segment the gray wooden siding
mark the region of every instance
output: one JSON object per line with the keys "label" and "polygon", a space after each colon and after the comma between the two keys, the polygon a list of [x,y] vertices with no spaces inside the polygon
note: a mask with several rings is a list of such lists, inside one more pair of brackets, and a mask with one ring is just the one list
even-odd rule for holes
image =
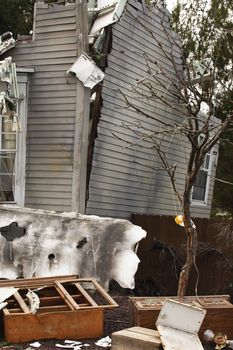
{"label": "gray wooden siding", "polygon": [[26,165],[26,191],[25,206],[36,208],[51,209],[60,211],[71,210],[73,162],[74,124],[76,108],[76,78],[66,76],[66,72],[77,58],[76,10],[74,4],[64,5],[55,5],[48,7],[38,4],[36,11],[36,18],[34,38],[34,43],[19,43],[11,54],[17,66],[31,66],[35,67],[35,73],[30,76],[28,102],[27,154]]}
{"label": "gray wooden siding", "polygon": [[[174,119],[179,123],[182,119],[182,111],[176,112],[158,102],[144,101],[138,101],[138,95],[133,92],[132,86],[148,74],[144,54],[154,58],[168,73],[173,74],[172,64],[165,59],[162,51],[158,44],[144,28],[143,25],[149,26],[158,40],[164,43],[165,50],[169,50],[169,43],[160,22],[164,14],[156,11],[143,13],[141,4],[133,0],[129,0],[126,10],[121,20],[112,26],[113,33],[112,38],[112,50],[108,57],[108,66],[105,72],[105,77],[103,85],[103,104],[100,121],[98,128],[98,137],[96,141],[89,190],[89,199],[87,205],[87,214],[127,218],[133,213],[172,215],[180,213],[179,208],[173,194],[169,180],[165,172],[158,170],[159,164],[158,158],[152,149],[149,140],[144,140],[141,146],[128,146],[120,138],[132,143],[136,141],[135,136],[126,128],[122,127],[122,123],[131,123],[140,122],[149,130],[155,130],[158,126],[157,118],[165,122],[174,121]],[[167,153],[170,160],[177,164],[177,186],[181,190],[184,184],[184,175],[187,164],[187,145],[178,137],[174,137],[167,145]],[[120,90],[139,107],[143,108],[151,118],[147,118],[134,110],[126,108],[126,104]],[[211,206],[193,207],[192,211],[195,216],[209,216]],[[210,187],[209,203],[212,196],[213,183]],[[139,16],[142,26],[137,22],[133,16]],[[175,55],[178,63],[180,58],[178,51]],[[166,27],[169,28],[169,21],[167,16]]]}

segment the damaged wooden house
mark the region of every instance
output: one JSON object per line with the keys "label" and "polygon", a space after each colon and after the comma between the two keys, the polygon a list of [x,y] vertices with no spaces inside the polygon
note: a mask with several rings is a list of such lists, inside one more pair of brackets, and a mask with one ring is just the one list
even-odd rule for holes
{"label": "damaged wooden house", "polygon": [[[142,127],[146,130],[155,130],[158,126],[158,121],[179,123],[182,119],[182,113],[145,96],[143,88],[138,96],[138,85],[149,73],[150,62],[160,68],[160,73],[173,74],[174,67],[165,56],[163,52],[173,49],[167,33],[175,37],[170,28],[170,13],[161,5],[147,6],[143,0],[104,0],[92,1],[87,4],[88,16],[85,5],[75,0],[61,3],[36,1],[35,6],[33,36],[17,41],[15,46],[1,55],[1,61],[10,55],[16,64],[19,93],[17,110],[22,130],[14,133],[14,143],[1,144],[1,192],[8,192],[8,196],[1,196],[2,201],[27,207],[60,211],[72,211],[89,214],[122,218],[129,218],[132,213],[171,215],[175,214],[174,201],[169,180],[165,173],[157,170],[158,158],[152,147],[141,147],[137,142],[135,128]],[[214,154],[210,151],[206,167],[202,169],[202,181],[196,184],[196,191],[193,191],[192,210],[193,216],[209,217],[213,190],[213,180],[209,175],[215,172]],[[178,188],[183,188],[186,164],[185,144],[175,137],[167,146],[169,157],[177,164]],[[5,156],[8,151],[15,156],[15,162],[6,167]],[[182,65],[179,50],[174,54],[182,72]],[[3,126],[1,132],[1,141],[5,136]],[[146,116],[141,113],[142,108],[145,112]],[[8,177],[8,181],[2,181]],[[6,182],[8,188],[4,188]]]}

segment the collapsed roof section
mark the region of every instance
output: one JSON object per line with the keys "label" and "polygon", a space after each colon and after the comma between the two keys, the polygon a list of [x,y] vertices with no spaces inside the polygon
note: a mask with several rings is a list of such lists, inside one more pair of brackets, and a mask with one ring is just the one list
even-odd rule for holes
{"label": "collapsed roof section", "polygon": [[105,27],[113,23],[118,21],[121,17],[126,5],[127,1],[128,0],[120,0],[116,1],[112,0],[98,0],[97,5],[97,7],[93,8],[88,8],[88,13],[95,17],[93,24],[90,30],[90,38],[91,38],[97,34]]}
{"label": "collapsed roof section", "polygon": [[[89,43],[92,48],[97,52],[101,52],[103,47],[103,43],[105,36],[104,29],[110,25],[118,21],[121,17],[126,6],[127,0],[98,0],[96,5],[96,2],[89,2],[88,12],[89,30]],[[104,74],[86,53],[82,53],[67,73],[71,72],[75,73],[77,78],[83,82],[84,86],[91,89],[101,81],[103,80]]]}

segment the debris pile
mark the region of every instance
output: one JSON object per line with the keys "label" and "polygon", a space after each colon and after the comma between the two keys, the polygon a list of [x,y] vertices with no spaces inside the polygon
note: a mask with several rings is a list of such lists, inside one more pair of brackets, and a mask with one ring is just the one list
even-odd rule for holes
{"label": "debris pile", "polygon": [[[87,278],[80,279],[75,276],[58,276],[47,278],[35,278],[0,282],[0,302],[5,302],[8,304],[3,306],[3,313],[5,340],[9,342],[15,342],[20,343],[34,340],[55,338],[56,339],[63,339],[70,338],[75,340],[91,338],[97,338],[103,336],[104,324],[104,309],[108,309],[118,307],[117,304],[95,279]],[[70,342],[67,347],[73,348]],[[76,349],[80,344],[75,344]]]}

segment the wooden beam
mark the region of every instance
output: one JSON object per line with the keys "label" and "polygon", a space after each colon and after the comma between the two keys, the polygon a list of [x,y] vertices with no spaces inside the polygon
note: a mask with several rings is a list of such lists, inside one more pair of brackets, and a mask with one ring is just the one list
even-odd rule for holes
{"label": "wooden beam", "polygon": [[[95,279],[91,279],[91,281],[101,295],[108,301],[110,305],[101,305],[106,308],[114,307],[118,307],[118,305],[115,301],[102,287]],[[80,279],[79,280],[80,282]]]}
{"label": "wooden beam", "polygon": [[54,281],[56,280],[60,281],[60,280],[64,281],[68,281],[73,280],[78,278],[78,276],[76,275],[65,275],[63,276],[43,277],[26,279],[22,278],[23,279],[9,280],[0,280],[0,287],[8,287],[6,286],[13,287],[24,287],[27,289],[31,287],[32,288],[38,287],[43,285],[48,286],[54,285]]}
{"label": "wooden beam", "polygon": [[67,291],[59,281],[55,281],[55,285],[56,289],[61,296],[69,307],[70,307],[71,310],[79,309],[80,308],[79,306]]}
{"label": "wooden beam", "polygon": [[98,305],[89,295],[85,290],[80,284],[81,283],[74,283],[74,284],[77,288],[82,294],[84,297],[90,304],[91,305],[95,307],[98,307]]}
{"label": "wooden beam", "polygon": [[30,312],[30,311],[27,305],[21,296],[18,291],[12,296],[14,296],[18,303],[24,313],[29,314]]}

